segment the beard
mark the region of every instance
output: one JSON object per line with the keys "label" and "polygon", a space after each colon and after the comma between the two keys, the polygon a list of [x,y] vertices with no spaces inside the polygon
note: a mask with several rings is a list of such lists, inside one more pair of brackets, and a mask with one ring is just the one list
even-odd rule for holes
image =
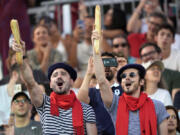
{"label": "beard", "polygon": [[106,78],[109,82],[110,81],[114,78],[114,74],[112,72],[110,73],[106,73]]}
{"label": "beard", "polygon": [[[127,95],[131,95],[138,90],[139,84],[140,83],[137,83],[133,84],[133,86],[128,87],[130,88],[126,88],[126,86],[123,87],[124,91]],[[132,88],[131,89],[131,87],[132,87]]]}

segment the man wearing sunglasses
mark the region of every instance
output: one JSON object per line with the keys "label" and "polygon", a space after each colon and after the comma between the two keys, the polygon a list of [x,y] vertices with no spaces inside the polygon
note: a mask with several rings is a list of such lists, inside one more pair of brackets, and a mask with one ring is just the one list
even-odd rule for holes
{"label": "man wearing sunglasses", "polygon": [[114,95],[113,98],[112,102],[109,102],[109,106],[108,108],[109,112],[111,115],[115,125],[116,129],[116,134],[119,135],[125,135],[129,134],[130,135],[136,133],[136,135],[157,135],[157,131],[159,135],[167,135],[167,119],[165,119],[169,116],[166,111],[164,105],[160,102],[156,100],[152,100],[146,96],[148,95],[143,92],[144,83],[145,69],[141,65],[137,64],[130,64],[123,67],[118,71],[117,78],[118,81],[121,85],[124,91],[124,94],[120,97],[118,97]]}
{"label": "man wearing sunglasses", "polygon": [[[32,107],[29,97],[23,92],[17,92],[12,99],[11,104],[11,113],[12,111],[10,118],[10,125],[13,124],[14,128],[14,135],[40,135],[42,134],[42,130],[40,122],[37,122],[30,119],[30,115]],[[14,118],[14,122],[13,120]]]}
{"label": "man wearing sunglasses", "polygon": [[135,63],[136,61],[136,59],[134,57],[130,56],[129,52],[130,54],[130,47],[127,40],[125,36],[121,35],[118,36],[113,39],[112,52],[116,54],[122,54],[128,61],[128,63]]}

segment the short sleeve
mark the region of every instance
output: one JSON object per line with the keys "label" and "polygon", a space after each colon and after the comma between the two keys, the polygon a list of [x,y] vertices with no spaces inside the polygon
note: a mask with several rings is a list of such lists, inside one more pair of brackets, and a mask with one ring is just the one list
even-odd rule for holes
{"label": "short sleeve", "polygon": [[157,119],[157,124],[160,125],[162,121],[169,117],[169,115],[166,110],[164,105],[162,105],[164,104],[159,101],[153,99],[153,102],[155,106],[155,108]]}
{"label": "short sleeve", "polygon": [[83,103],[81,103],[83,107],[83,113],[85,113],[85,118],[84,116],[86,123],[96,123],[96,119],[94,111],[90,105]]}

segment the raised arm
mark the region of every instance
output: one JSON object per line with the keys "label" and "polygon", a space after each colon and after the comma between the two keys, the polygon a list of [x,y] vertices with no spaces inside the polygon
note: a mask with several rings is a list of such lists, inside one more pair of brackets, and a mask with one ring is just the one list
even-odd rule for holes
{"label": "raised arm", "polygon": [[77,97],[80,101],[85,102],[87,104],[89,104],[90,100],[89,95],[89,86],[92,76],[94,72],[93,65],[93,61],[92,57],[90,57],[88,63],[88,67],[84,78],[81,86],[78,92]]}
{"label": "raised arm", "polygon": [[136,33],[139,32],[141,26],[141,22],[140,18],[139,18],[143,8],[144,8],[145,2],[148,0],[141,0],[138,6],[133,13],[128,22],[127,27],[127,31],[130,32]]}
{"label": "raised arm", "polygon": [[[93,50],[93,55],[94,67],[96,78],[97,78],[100,89],[101,97],[103,101],[106,106],[107,107],[109,108],[111,106],[113,98],[113,94],[108,81],[105,76],[104,65],[103,66],[100,50],[99,53],[96,53],[94,49]],[[93,49],[94,47],[94,40],[101,40],[102,42],[102,38],[100,33],[99,35],[97,31],[93,31],[92,35],[92,39]]]}
{"label": "raised arm", "polygon": [[[20,72],[27,88],[31,98],[32,103],[37,107],[40,107],[43,103],[43,90],[42,92],[41,88],[34,79],[32,71],[27,61],[28,60],[24,60],[22,65],[20,67]],[[12,43],[12,47],[14,51],[19,52],[23,52],[23,48],[22,50],[20,44],[19,46],[14,40]],[[25,46],[25,43],[23,42],[21,42],[21,45],[24,46]]]}

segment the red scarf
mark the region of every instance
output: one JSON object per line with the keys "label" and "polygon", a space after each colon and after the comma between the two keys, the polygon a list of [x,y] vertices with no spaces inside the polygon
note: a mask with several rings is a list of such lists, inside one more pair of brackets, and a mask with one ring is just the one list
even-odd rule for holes
{"label": "red scarf", "polygon": [[152,101],[145,93],[141,92],[140,96],[139,98],[135,98],[124,93],[121,97],[120,97],[117,111],[116,128],[116,134],[119,135],[128,135],[128,127],[129,115],[129,111],[133,111],[140,110],[139,112],[140,122],[141,135],[157,135],[157,122],[155,110],[154,105]]}
{"label": "red scarf", "polygon": [[50,110],[52,115],[59,116],[59,109],[57,108],[61,108],[66,110],[70,108],[72,108],[72,122],[74,130],[76,135],[84,135],[83,118],[83,112],[82,107],[80,102],[76,97],[75,93],[72,91],[71,90],[69,95],[59,95],[54,92],[51,93],[50,98],[50,106],[51,104]]}

